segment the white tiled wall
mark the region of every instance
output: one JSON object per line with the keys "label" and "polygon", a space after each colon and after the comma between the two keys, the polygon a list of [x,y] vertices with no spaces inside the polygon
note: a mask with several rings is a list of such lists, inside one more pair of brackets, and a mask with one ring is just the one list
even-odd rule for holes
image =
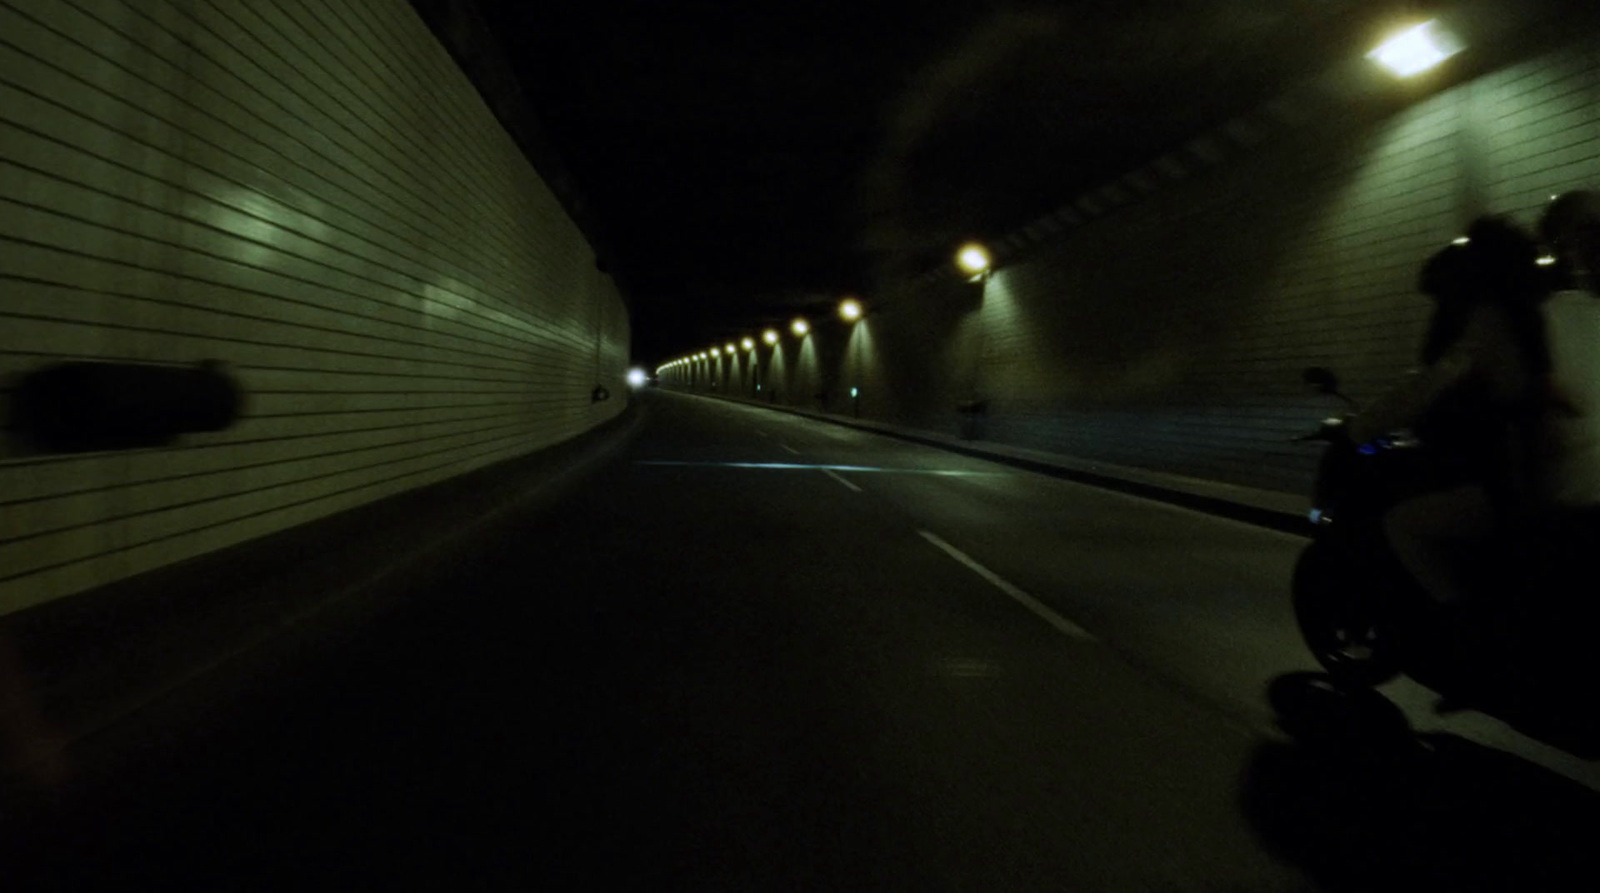
{"label": "white tiled wall", "polygon": [[0,455],[0,611],[13,611],[554,444],[612,417],[626,401],[591,404],[590,389],[604,383],[621,399],[629,339],[627,312],[585,240],[435,38],[402,0],[0,0],[0,382],[61,360],[94,358],[159,363],[223,360],[246,392],[245,416],[228,432],[188,436],[170,448],[78,455],[30,455],[9,440]]}

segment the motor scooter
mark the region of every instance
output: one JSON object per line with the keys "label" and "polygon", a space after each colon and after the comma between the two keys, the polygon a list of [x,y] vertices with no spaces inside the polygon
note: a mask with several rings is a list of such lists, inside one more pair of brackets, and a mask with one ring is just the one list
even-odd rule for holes
{"label": "motor scooter", "polygon": [[[1536,701],[1567,701],[1574,680],[1593,681],[1593,582],[1576,574],[1577,563],[1600,545],[1600,525],[1594,517],[1565,517],[1521,524],[1475,556],[1473,593],[1464,605],[1436,603],[1409,575],[1390,549],[1384,530],[1384,516],[1398,502],[1445,485],[1441,451],[1407,432],[1394,432],[1363,443],[1349,437],[1349,414],[1324,419],[1317,431],[1294,440],[1325,444],[1315,477],[1309,519],[1311,540],[1296,563],[1292,584],[1294,614],[1305,643],[1336,684],[1356,688],[1375,687],[1403,673],[1444,695],[1486,710],[1492,705],[1528,706]],[[1340,391],[1334,373],[1315,366],[1302,373],[1303,380],[1318,392],[1339,398],[1352,413],[1360,406]]]}

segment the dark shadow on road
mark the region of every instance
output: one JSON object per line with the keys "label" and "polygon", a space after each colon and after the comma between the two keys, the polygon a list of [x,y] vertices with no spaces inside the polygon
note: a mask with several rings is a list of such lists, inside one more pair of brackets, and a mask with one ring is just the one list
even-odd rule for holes
{"label": "dark shadow on road", "polygon": [[1600,851],[1594,844],[1600,813],[1600,795],[1521,758],[1447,734],[1415,734],[1398,707],[1374,691],[1341,691],[1320,673],[1294,673],[1277,678],[1267,693],[1290,742],[1264,744],[1254,756],[1243,782],[1243,808],[1268,847],[1305,870],[1328,889],[1355,891],[1411,889],[1454,890],[1587,889],[1600,874]]}

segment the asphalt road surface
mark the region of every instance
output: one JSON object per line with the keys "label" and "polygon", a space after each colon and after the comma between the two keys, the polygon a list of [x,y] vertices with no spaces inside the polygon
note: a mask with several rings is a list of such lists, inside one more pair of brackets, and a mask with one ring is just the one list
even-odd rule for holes
{"label": "asphalt road surface", "polygon": [[[1359,711],[1321,702],[1285,593],[1299,538],[762,408],[650,391],[641,433],[624,453],[555,506],[519,515],[403,582],[390,608],[328,646],[274,655],[270,682],[207,695],[157,724],[105,736],[126,751],[111,781],[29,832],[8,866],[15,889],[845,891],[1553,889],[1595,886],[1595,766],[1477,715],[1433,716],[1431,693],[1401,681]],[[1336,730],[1311,740],[1289,736],[1266,692],[1274,685],[1315,728]]]}

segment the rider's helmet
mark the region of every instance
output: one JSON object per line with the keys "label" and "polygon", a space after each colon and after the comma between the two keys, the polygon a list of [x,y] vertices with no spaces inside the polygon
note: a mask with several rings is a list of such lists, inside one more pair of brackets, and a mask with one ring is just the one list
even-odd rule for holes
{"label": "rider's helmet", "polygon": [[1531,307],[1549,293],[1548,278],[1538,262],[1539,246],[1533,238],[1507,217],[1483,216],[1472,222],[1465,236],[1439,250],[1425,262],[1418,276],[1418,288],[1438,304],[1422,347],[1421,361],[1430,366],[1464,333],[1473,306],[1487,301],[1503,305],[1519,320],[1527,316]]}

